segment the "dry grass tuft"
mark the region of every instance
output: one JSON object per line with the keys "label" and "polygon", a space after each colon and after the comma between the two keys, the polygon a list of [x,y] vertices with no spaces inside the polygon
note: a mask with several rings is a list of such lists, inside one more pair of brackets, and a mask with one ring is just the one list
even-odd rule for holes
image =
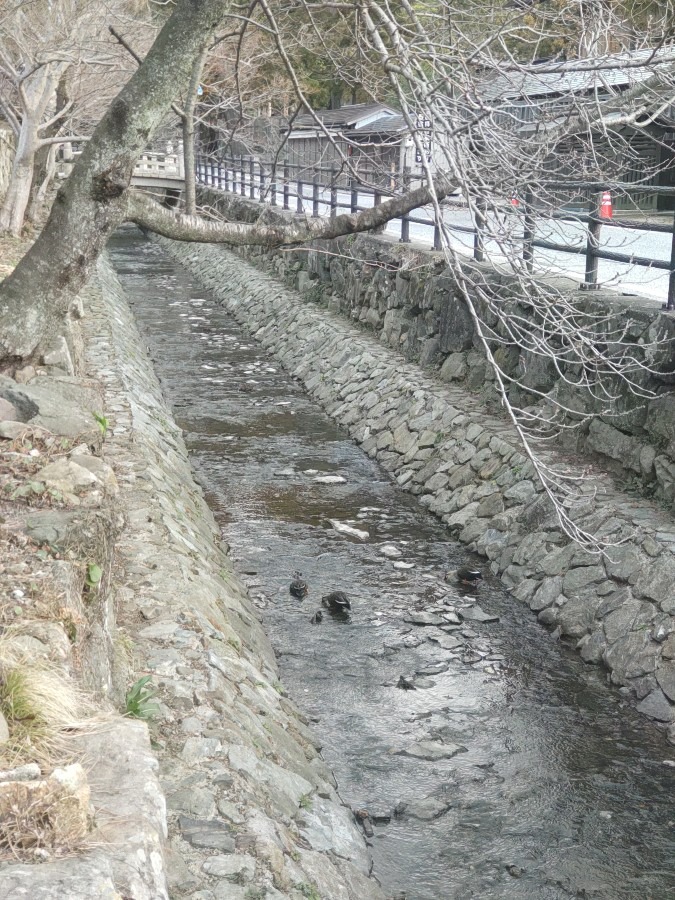
{"label": "dry grass tuft", "polygon": [[45,659],[39,660],[26,658],[25,652],[18,651],[12,646],[14,634],[0,635],[0,710],[9,727],[9,740],[0,746],[0,767],[9,768],[29,762],[37,762],[45,769],[67,759],[66,743],[68,735],[93,725],[97,719],[95,706],[62,670]]}
{"label": "dry grass tuft", "polygon": [[54,855],[61,856],[81,847],[90,829],[89,801],[90,793],[85,773],[80,765],[73,765],[63,769],[56,769],[49,778],[37,781],[0,783],[0,858],[37,859],[46,859]]}

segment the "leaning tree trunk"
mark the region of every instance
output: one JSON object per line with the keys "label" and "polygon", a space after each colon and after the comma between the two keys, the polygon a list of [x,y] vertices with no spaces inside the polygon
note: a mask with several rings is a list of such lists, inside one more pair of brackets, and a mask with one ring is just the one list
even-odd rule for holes
{"label": "leaning tree trunk", "polygon": [[[30,195],[26,216],[29,221],[36,222],[43,206],[47,191],[55,172],[55,164],[56,144],[45,144],[38,149],[35,158],[34,170]],[[70,66],[61,76],[56,93],[56,114],[51,125],[42,131],[42,138],[54,138],[58,133],[64,121],[57,115],[65,111],[70,102],[70,96],[72,84],[73,71]]]}
{"label": "leaning tree trunk", "polygon": [[0,362],[26,358],[45,345],[48,336],[62,324],[72,298],[83,285],[110,235],[125,217],[128,189],[135,162],[166,114],[178,88],[186,84],[196,57],[210,40],[224,13],[224,0],[179,0],[173,13],[159,34],[144,62],[111,105],[73,168],[71,176],[58,192],[48,220],[38,239],[14,271],[0,286]]}
{"label": "leaning tree trunk", "polygon": [[36,154],[40,147],[40,130],[44,117],[54,100],[61,77],[71,63],[60,61],[52,61],[38,68],[25,79],[22,88],[21,124],[10,181],[5,199],[0,215],[0,230],[19,235],[23,226],[34,176]]}
{"label": "leaning tree trunk", "polygon": [[36,223],[44,206],[48,191],[56,172],[56,161],[57,145],[53,144],[41,149],[46,150],[46,161],[44,165],[40,158],[36,164],[30,199],[26,217],[31,223]]}
{"label": "leaning tree trunk", "polygon": [[183,109],[182,123],[185,188],[185,212],[189,215],[194,215],[196,211],[196,182],[195,159],[195,113],[198,97],[198,90],[206,54],[205,49],[194,62],[188,86],[186,102]]}
{"label": "leaning tree trunk", "polygon": [[34,173],[35,160],[38,144],[38,128],[39,122],[26,114],[22,122],[8,187],[0,214],[0,231],[8,232],[16,236],[20,235],[24,222],[26,209],[29,202]]}

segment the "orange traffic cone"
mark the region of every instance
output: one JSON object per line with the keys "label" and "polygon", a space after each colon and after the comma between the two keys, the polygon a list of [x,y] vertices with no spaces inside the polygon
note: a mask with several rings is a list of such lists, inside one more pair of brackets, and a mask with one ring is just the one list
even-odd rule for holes
{"label": "orange traffic cone", "polygon": [[600,218],[612,220],[613,216],[613,212],[611,195],[610,191],[604,191],[601,198],[599,214]]}

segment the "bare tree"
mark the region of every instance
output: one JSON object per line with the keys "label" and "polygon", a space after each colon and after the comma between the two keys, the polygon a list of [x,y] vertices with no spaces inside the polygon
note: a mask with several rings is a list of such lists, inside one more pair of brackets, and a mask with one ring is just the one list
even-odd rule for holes
{"label": "bare tree", "polygon": [[[105,17],[116,15],[113,1],[103,4],[90,0],[9,0],[0,19],[0,111],[15,132],[16,152],[9,186],[0,214],[0,229],[17,235],[22,228],[32,189],[31,216],[35,216],[53,172],[54,148],[65,141],[84,141],[91,132],[91,123],[96,121],[112,98],[119,83],[119,70],[113,80],[109,71],[120,66],[110,47],[99,39]],[[97,69],[95,85],[88,76],[93,66]],[[38,178],[34,178],[37,159],[41,162]]]}

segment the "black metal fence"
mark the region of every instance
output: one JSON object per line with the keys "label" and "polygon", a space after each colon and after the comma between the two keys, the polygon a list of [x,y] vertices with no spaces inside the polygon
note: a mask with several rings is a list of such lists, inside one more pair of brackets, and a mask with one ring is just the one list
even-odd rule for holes
{"label": "black metal fence", "polygon": [[[615,220],[600,215],[604,192],[619,192],[623,195],[651,193],[675,196],[675,188],[613,183],[594,183],[547,181],[538,183],[538,188],[553,191],[558,187],[590,196],[587,213],[545,209],[529,187],[511,201],[519,207],[523,225],[520,253],[527,271],[534,270],[534,248],[585,256],[584,280],[579,287],[585,290],[599,289],[598,266],[600,260],[669,271],[668,297],[663,309],[675,312],[675,221],[669,224],[643,221]],[[380,204],[385,198],[403,193],[421,180],[407,169],[387,174],[386,187],[382,186],[382,172],[364,172],[357,177],[347,176],[337,166],[304,166],[283,161],[275,163],[244,156],[216,159],[198,155],[196,165],[198,181],[207,186],[300,213],[310,212],[312,217],[336,216],[342,211],[356,213]],[[408,213],[400,218],[400,242],[410,243],[410,224],[418,224],[433,229],[433,250],[442,250],[441,229],[473,235],[473,258],[480,263],[486,259],[487,205],[483,198],[476,197],[473,226],[464,226]],[[670,261],[604,249],[599,245],[602,227],[672,234]],[[548,219],[585,225],[585,245],[572,245],[537,237],[536,219],[543,216]]]}

